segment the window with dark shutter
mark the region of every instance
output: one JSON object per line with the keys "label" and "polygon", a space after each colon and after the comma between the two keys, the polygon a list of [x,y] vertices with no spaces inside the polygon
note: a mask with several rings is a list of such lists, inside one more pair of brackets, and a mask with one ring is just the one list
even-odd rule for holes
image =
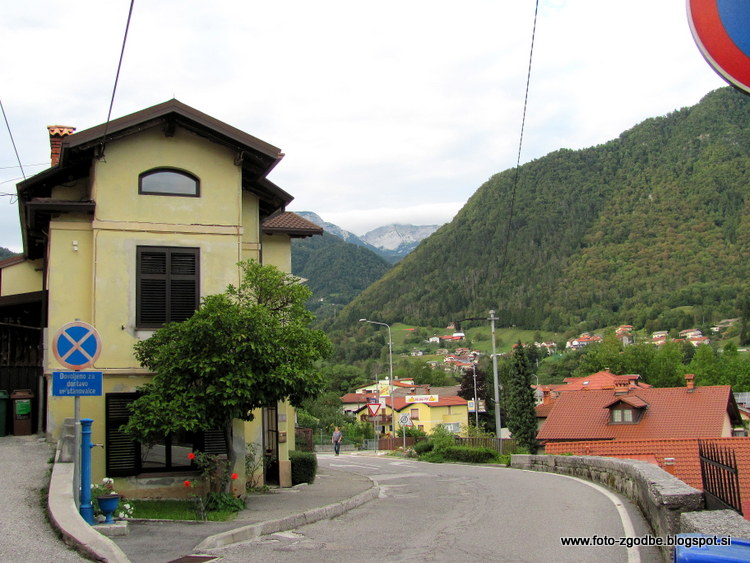
{"label": "window with dark shutter", "polygon": [[202,432],[182,432],[166,436],[152,444],[144,445],[132,440],[128,435],[120,431],[120,427],[128,422],[130,415],[129,405],[141,395],[137,392],[129,393],[106,393],[105,398],[105,430],[106,438],[105,449],[106,475],[113,477],[133,476],[142,473],[151,473],[171,471],[182,471],[194,469],[188,457],[190,451],[200,451],[214,455],[228,454],[223,434],[220,430],[210,430]]}
{"label": "window with dark shutter", "polygon": [[128,435],[120,431],[120,427],[128,422],[130,416],[129,405],[138,398],[139,393],[107,393],[105,397],[105,428],[106,442],[105,446],[106,470],[106,475],[111,477],[137,475],[140,471],[140,445],[132,440]]}
{"label": "window with dark shutter", "polygon": [[158,328],[167,322],[182,321],[190,317],[199,305],[199,248],[159,247],[137,247],[137,307],[136,324],[138,328]]}

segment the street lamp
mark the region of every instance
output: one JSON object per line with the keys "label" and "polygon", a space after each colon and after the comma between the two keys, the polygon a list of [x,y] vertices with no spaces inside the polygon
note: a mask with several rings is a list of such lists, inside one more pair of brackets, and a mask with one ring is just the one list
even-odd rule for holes
{"label": "street lamp", "polygon": [[[392,424],[394,435],[396,432],[395,417],[396,419],[395,410],[395,403],[393,383],[393,366],[392,347],[391,328],[388,323],[374,321],[363,318],[358,321],[377,325],[384,326],[388,329],[389,359],[389,381],[391,401],[392,417]],[[405,430],[404,435],[405,437]]]}

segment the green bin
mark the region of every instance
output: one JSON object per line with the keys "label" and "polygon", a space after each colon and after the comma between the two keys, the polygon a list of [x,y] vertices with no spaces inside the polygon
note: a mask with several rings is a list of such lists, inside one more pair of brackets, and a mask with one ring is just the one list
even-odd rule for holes
{"label": "green bin", "polygon": [[7,435],[6,427],[7,415],[7,407],[9,396],[6,390],[0,390],[0,438]]}

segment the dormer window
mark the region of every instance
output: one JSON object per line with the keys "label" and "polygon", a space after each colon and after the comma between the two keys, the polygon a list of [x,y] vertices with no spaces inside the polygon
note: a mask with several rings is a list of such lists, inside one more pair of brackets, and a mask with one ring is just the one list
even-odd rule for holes
{"label": "dormer window", "polygon": [[613,424],[617,424],[630,423],[634,422],[633,410],[629,408],[616,408],[611,411],[612,416],[611,421]]}
{"label": "dormer window", "polygon": [[139,177],[139,194],[146,195],[164,195],[175,196],[196,197],[200,197],[200,183],[197,177],[187,172],[174,169],[159,168],[143,172]]}
{"label": "dormer window", "polygon": [[637,424],[640,420],[648,407],[648,403],[639,397],[634,395],[628,395],[619,397],[603,407],[610,410],[610,414],[609,418],[610,424]]}

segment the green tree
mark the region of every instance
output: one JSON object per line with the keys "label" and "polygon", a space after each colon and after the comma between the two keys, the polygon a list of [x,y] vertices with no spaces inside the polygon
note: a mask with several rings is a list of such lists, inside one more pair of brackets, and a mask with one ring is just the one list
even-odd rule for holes
{"label": "green tree", "polygon": [[295,278],[274,267],[248,261],[241,263],[242,278],[238,287],[229,286],[225,293],[205,297],[199,309],[186,321],[168,324],[154,333],[152,337],[135,344],[135,355],[139,362],[154,373],[154,378],[140,389],[144,394],[131,405],[132,415],[124,429],[138,441],[149,443],[174,432],[223,429],[231,467],[235,465],[237,454],[232,447],[233,441],[232,423],[235,419],[252,420],[254,410],[287,399],[295,406],[319,393],[323,385],[322,377],[315,368],[315,363],[330,354],[331,344],[323,332],[308,328],[313,318],[304,305],[311,292]]}
{"label": "green tree", "polygon": [[519,340],[513,351],[511,359],[507,390],[507,412],[506,419],[508,428],[517,444],[527,449],[533,453],[536,448],[536,420],[534,394],[531,385],[531,371],[526,354],[526,350]]}

